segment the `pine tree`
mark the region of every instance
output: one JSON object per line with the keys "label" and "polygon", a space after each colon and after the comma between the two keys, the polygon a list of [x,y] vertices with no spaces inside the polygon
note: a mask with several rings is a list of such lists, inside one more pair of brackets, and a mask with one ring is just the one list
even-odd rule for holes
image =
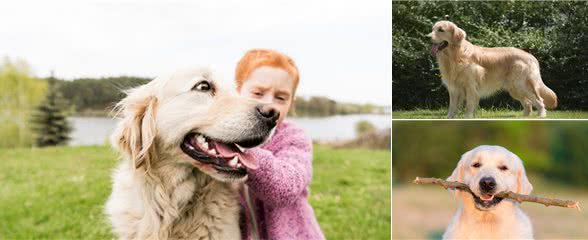
{"label": "pine tree", "polygon": [[65,108],[65,103],[63,98],[57,88],[56,84],[56,80],[52,75],[48,80],[49,86],[47,95],[45,99],[36,109],[32,117],[33,129],[36,136],[36,145],[40,147],[61,145],[65,145],[70,139],[69,135],[72,129],[68,121],[64,110]]}

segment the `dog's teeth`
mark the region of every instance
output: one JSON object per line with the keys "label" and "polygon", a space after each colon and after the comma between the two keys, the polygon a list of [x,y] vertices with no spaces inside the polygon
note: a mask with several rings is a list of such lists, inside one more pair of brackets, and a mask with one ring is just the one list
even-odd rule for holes
{"label": "dog's teeth", "polygon": [[233,159],[228,162],[229,165],[235,167],[233,166],[237,166],[239,164],[238,159],[238,158],[236,155]]}
{"label": "dog's teeth", "polygon": [[204,142],[200,144],[206,149],[208,149],[209,146],[207,142]]}
{"label": "dog's teeth", "polygon": [[208,151],[210,154],[215,155],[217,154],[216,150],[214,149],[212,149]]}
{"label": "dog's teeth", "polygon": [[201,135],[198,135],[197,139],[196,139],[198,143],[202,144],[206,142],[205,138]]}
{"label": "dog's teeth", "polygon": [[245,149],[237,144],[234,145],[242,152],[246,151],[245,150]]}
{"label": "dog's teeth", "polygon": [[242,165],[243,164],[239,163],[237,165],[238,168],[242,167]]}

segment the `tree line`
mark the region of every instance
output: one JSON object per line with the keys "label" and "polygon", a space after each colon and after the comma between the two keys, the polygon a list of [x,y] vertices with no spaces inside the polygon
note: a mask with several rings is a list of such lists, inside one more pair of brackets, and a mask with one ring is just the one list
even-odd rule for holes
{"label": "tree line", "polygon": [[[573,110],[588,110],[588,33],[588,2],[562,1],[495,1],[489,2],[451,1],[447,2],[431,1],[417,1],[403,2],[393,1],[393,102],[394,110],[410,110],[420,108],[439,108],[448,106],[448,94],[441,82],[441,78],[435,58],[430,54],[431,46],[430,38],[426,36],[436,21],[448,19],[466,31],[468,40],[474,44],[486,47],[515,47],[523,49],[531,53],[539,60],[543,80],[559,97],[558,109]],[[504,92],[480,102],[481,106],[493,106],[520,109],[521,105]]]}
{"label": "tree line", "polygon": [[[93,114],[104,115],[108,113],[114,104],[121,100],[124,96],[124,90],[147,83],[152,79],[148,78],[125,76],[119,77],[95,78],[83,78],[71,80],[62,80],[58,82],[60,94],[69,102],[71,114]],[[301,97],[297,97],[295,103],[295,107],[290,114],[297,116],[327,116],[341,114],[384,113],[384,108],[371,104],[363,104],[343,103],[335,101],[326,97],[314,96],[307,98]]]}

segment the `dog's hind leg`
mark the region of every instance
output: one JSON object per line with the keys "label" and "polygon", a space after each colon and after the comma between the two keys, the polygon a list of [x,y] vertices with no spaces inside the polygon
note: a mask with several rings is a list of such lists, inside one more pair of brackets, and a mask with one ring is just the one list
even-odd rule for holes
{"label": "dog's hind leg", "polygon": [[530,100],[526,99],[525,99],[521,101],[520,101],[523,107],[523,116],[527,117],[530,116],[530,115],[532,111],[532,104]]}
{"label": "dog's hind leg", "polygon": [[538,116],[542,118],[545,118],[546,116],[546,111],[545,106],[543,100],[540,96],[535,96],[537,97],[532,98],[532,102],[535,107],[538,111]]}
{"label": "dog's hind leg", "polygon": [[537,85],[532,83],[534,82],[530,80],[527,81],[528,88],[527,97],[535,108],[538,110],[538,116],[542,118],[546,118],[546,110],[545,105],[543,99],[540,94],[540,86],[535,86]]}
{"label": "dog's hind leg", "polygon": [[523,96],[525,95],[519,92],[515,90],[517,89],[509,88],[511,89],[507,89],[507,90],[511,96],[512,97],[520,102],[523,108],[523,116],[526,117],[530,116],[530,115],[532,111],[532,105],[531,101]]}

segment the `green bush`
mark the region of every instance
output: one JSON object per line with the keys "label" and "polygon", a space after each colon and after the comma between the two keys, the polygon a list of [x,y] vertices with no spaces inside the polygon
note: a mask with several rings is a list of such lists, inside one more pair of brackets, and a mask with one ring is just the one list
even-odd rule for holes
{"label": "green bush", "polygon": [[356,136],[360,136],[370,132],[372,132],[377,129],[376,128],[372,123],[366,120],[359,120],[355,125]]}

